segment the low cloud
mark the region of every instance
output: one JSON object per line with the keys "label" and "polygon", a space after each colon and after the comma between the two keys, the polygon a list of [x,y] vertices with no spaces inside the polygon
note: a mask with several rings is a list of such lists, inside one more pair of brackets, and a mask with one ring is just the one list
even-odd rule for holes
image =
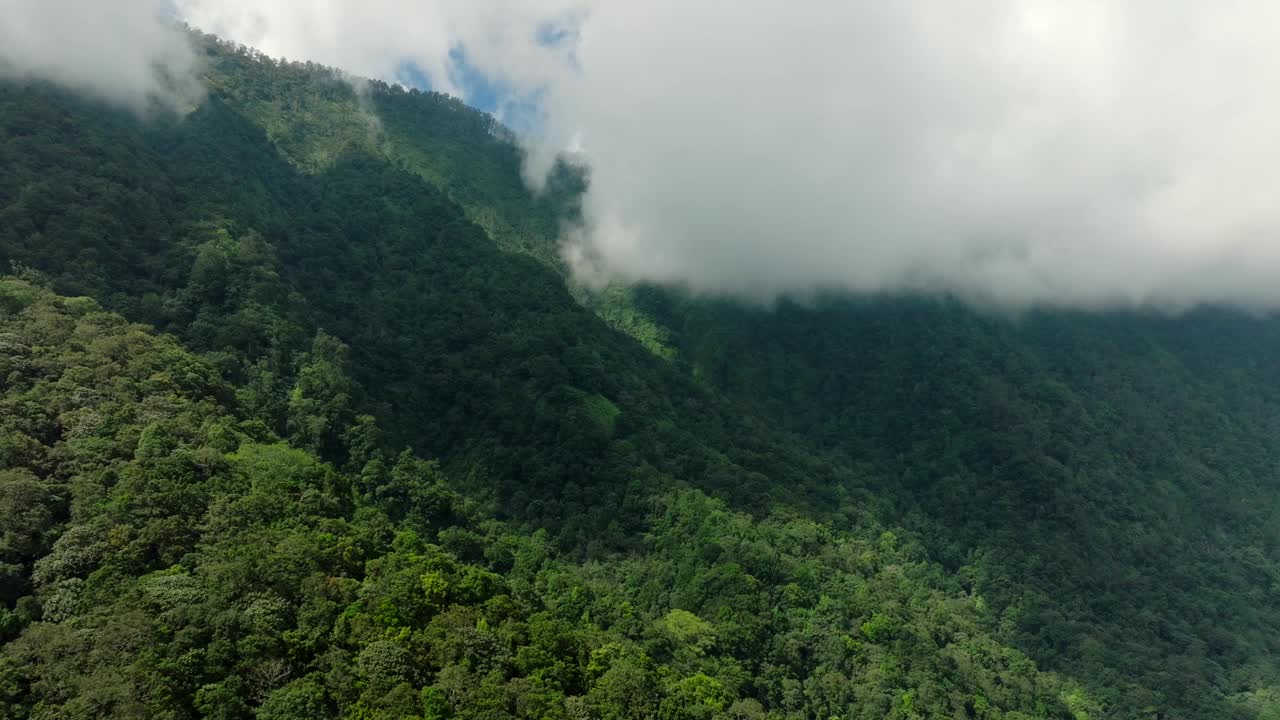
{"label": "low cloud", "polygon": [[763,298],[818,289],[946,292],[1003,305],[1134,306],[1181,307],[1206,301],[1280,308],[1280,139],[1280,95],[1272,87],[1280,61],[1280,10],[1272,3],[1127,2],[775,3],[695,4],[654,0],[644,3],[608,3],[594,9],[582,32],[579,74],[568,74],[552,112],[562,136],[578,131],[593,168],[587,227],[577,234],[569,255],[596,276],[686,284],[694,289]]}
{"label": "low cloud", "polygon": [[[957,2],[889,3],[866,0],[808,3],[566,0],[440,0],[405,4],[388,0],[173,0],[176,15],[201,28],[291,59],[309,59],[393,81],[411,64],[439,88],[467,97],[457,58],[510,92],[513,106],[536,101],[539,113],[528,171],[536,178],[559,150],[576,144],[593,169],[583,226],[567,233],[566,253],[584,278],[653,281],[761,299],[816,290],[945,292],[1001,305],[1185,307],[1206,301],[1280,310],[1280,132],[1280,94],[1273,88],[1280,66],[1280,6],[1260,0],[1205,3],[1188,0],[961,0]],[[153,66],[172,67],[173,47],[121,34],[158,54],[109,78],[111,42],[92,33],[42,45],[53,18],[79,8],[93,16],[74,25],[112,27],[111,13],[85,2],[0,2],[7,8],[0,59],[23,72],[37,72],[114,95],[144,97],[155,90]],[[127,11],[146,28],[155,6]]]}
{"label": "low cloud", "polygon": [[173,22],[170,4],[165,0],[130,0],[122,2],[105,2],[101,0],[0,0],[0,78],[47,80],[144,113],[157,108],[180,109],[197,101],[200,95],[196,58],[187,36]]}

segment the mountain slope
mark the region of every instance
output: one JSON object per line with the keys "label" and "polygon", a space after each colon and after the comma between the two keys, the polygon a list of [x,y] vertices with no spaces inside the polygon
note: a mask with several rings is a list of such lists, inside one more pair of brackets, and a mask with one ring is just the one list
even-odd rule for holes
{"label": "mountain slope", "polygon": [[[532,196],[519,178],[520,153],[488,118],[444,97],[371,84],[366,87],[307,64],[283,64],[204,39],[211,96],[189,116],[140,122],[39,84],[0,85],[0,261],[62,293],[92,297],[130,319],[173,333],[208,384],[186,390],[212,417],[179,439],[220,472],[293,477],[281,486],[216,486],[217,503],[272,507],[223,535],[209,489],[170,477],[163,492],[138,495],[115,484],[75,502],[77,467],[10,461],[15,496],[62,498],[35,516],[6,517],[7,622],[13,713],[42,715],[170,714],[176,718],[290,705],[298,714],[432,713],[466,716],[1266,717],[1275,698],[1274,324],[1214,313],[1177,320],[1049,313],[1019,323],[984,317],[944,301],[826,301],[765,312],[654,289],[568,290],[554,258],[560,220],[570,217],[581,177],[566,169],[549,195]],[[161,571],[197,576],[208,561],[252,579],[210,599],[181,641],[129,614]],[[143,527],[147,550],[105,573],[92,562],[46,582],[34,569],[66,536],[70,551],[94,539],[89,527]],[[156,456],[137,455],[144,426],[126,420],[98,427],[111,441],[89,443],[89,462],[127,461],[144,482],[165,480]],[[11,331],[26,337],[31,307],[74,325],[75,303],[14,284]],[[84,638],[199,666],[179,689],[142,681],[171,674],[171,666],[135,666]],[[80,441],[72,421],[6,432],[24,448],[31,438],[56,455]],[[439,600],[421,579],[445,564],[449,582],[505,583]],[[440,515],[438,472],[397,453],[408,444],[453,478],[445,507],[466,506],[465,519]],[[49,399],[46,418],[88,389],[66,366],[44,379],[70,393]],[[244,608],[243,629],[218,635],[217,603]],[[200,433],[210,423],[233,423],[233,440],[220,444]],[[397,670],[376,682],[369,646]],[[346,536],[373,549],[335,560]],[[92,604],[57,582],[88,582]],[[145,637],[158,656],[110,638]],[[66,340],[13,346],[42,349],[42,363]],[[253,662],[231,660],[225,643],[248,648]],[[346,635],[349,612],[364,618],[355,641]],[[119,403],[145,415],[148,393]],[[4,387],[34,411],[45,402]],[[188,579],[157,581],[208,594]],[[108,513],[133,507],[146,522]],[[535,568],[509,559],[536,553]]]}
{"label": "mountain slope", "polygon": [[[1279,620],[1267,598],[1277,576],[1275,394],[1276,323],[1205,311],[1177,319],[1146,315],[1035,313],[1015,321],[984,317],[960,306],[914,301],[826,302],[759,312],[652,288],[611,288],[604,296],[577,291],[574,296],[610,323],[765,421],[843,457],[878,501],[923,534],[932,554],[972,581],[999,614],[992,626],[1046,664],[1092,678],[1119,717],[1170,706],[1221,717],[1227,696],[1252,696],[1277,682],[1275,631]],[[388,144],[384,150],[421,176],[450,187],[466,185],[471,216],[541,216],[537,199],[519,199],[517,158],[494,150],[487,167],[505,169],[505,179],[480,184],[422,160],[431,154],[399,155]],[[542,259],[553,258],[556,228],[545,222],[533,228],[544,237],[507,243]],[[493,148],[489,131],[470,134],[469,146]],[[387,116],[396,93],[372,95]],[[496,237],[514,237],[509,224],[490,226]],[[436,145],[435,135],[419,132],[417,145]]]}
{"label": "mountain slope", "polygon": [[1206,310],[1175,318],[1141,314],[1089,315],[1041,312],[1018,319],[985,318],[956,305],[928,301],[884,300],[867,302],[829,301],[807,308],[786,305],[771,313],[702,305],[684,314],[680,346],[699,376],[780,425],[875,466],[885,483],[874,492],[895,498],[936,558],[968,577],[999,618],[1004,637],[1046,665],[1094,680],[1103,700],[1127,714],[1149,707],[1197,708],[1208,717],[1223,711],[1214,703],[1245,688],[1275,684],[1280,618],[1272,602],[1279,556],[1276,418],[1280,416],[1275,358],[1280,332],[1275,321]]}
{"label": "mountain slope", "polygon": [[[464,462],[505,509],[599,539],[600,523],[625,522],[643,494],[627,497],[627,485],[672,476],[732,495],[758,509],[802,491],[807,477],[847,474],[745,418],[719,399],[609,329],[573,301],[555,272],[524,255],[503,252],[431,185],[355,149],[322,174],[301,173],[279,156],[258,129],[215,96],[190,116],[170,127],[98,124],[92,109],[63,104],[42,128],[50,137],[19,137],[7,151],[8,174],[4,260],[47,273],[59,289],[101,298],[130,317],[176,333],[199,351],[210,353],[232,380],[246,387],[242,400],[284,435],[299,422],[284,385],[317,331],[326,330],[351,347],[354,385],[306,438],[314,449],[342,463],[337,433],[357,407],[381,417],[395,442]],[[98,221],[117,212],[121,197],[145,196],[139,229]],[[34,90],[9,89],[6,116],[26,123]],[[128,164],[80,167],[80,156],[97,152],[125,151]],[[74,143],[86,149],[49,159],[25,146],[62,147]],[[29,199],[46,185],[61,202]],[[140,192],[134,178],[155,178],[153,187]],[[834,479],[826,492],[848,492]]]}
{"label": "mountain slope", "polygon": [[[1085,702],[1078,688],[1047,675],[982,631],[979,608],[914,547],[870,526],[853,535],[783,515],[760,522],[692,490],[657,494],[641,518],[645,534],[632,554],[579,565],[557,555],[541,532],[526,536],[489,519],[451,488],[436,464],[381,452],[372,418],[356,417],[343,440],[346,472],[284,443],[234,398],[244,394],[172,339],[103,311],[92,298],[63,298],[26,281],[0,279],[0,342],[4,343],[0,438],[0,569],[6,579],[0,617],[0,711],[7,717],[432,718],[556,717],[693,718],[839,714],[868,718],[1007,711],[1004,717],[1064,717],[1068,706]],[[343,345],[319,334],[292,383],[290,405],[331,402],[347,371]]]}
{"label": "mountain slope", "polygon": [[[851,503],[848,470],[753,422],[581,308],[545,264],[500,250],[441,192],[355,147],[321,173],[304,172],[276,152],[264,133],[215,94],[186,119],[143,123],[40,85],[0,87],[6,175],[1,187],[4,259],[33,281],[100,299],[65,299],[26,281],[4,280],[6,445],[4,494],[4,712],[15,717],[797,717],[821,713],[873,717],[1008,711],[1008,716],[1061,717],[1088,699],[1076,685],[1045,674],[981,629],[981,608],[902,531],[894,532]],[[407,444],[442,454],[459,490],[450,489],[435,466],[389,450]],[[788,500],[799,508],[826,502],[840,513],[839,530],[786,510]],[[99,303],[164,328],[201,355],[99,309]],[[751,517],[689,486],[721,494]]]}

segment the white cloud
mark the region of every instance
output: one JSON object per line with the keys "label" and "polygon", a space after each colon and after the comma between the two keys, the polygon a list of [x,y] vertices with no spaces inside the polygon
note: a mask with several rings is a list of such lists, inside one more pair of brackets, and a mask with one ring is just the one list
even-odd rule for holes
{"label": "white cloud", "polygon": [[195,56],[185,36],[169,21],[170,5],[164,0],[0,0],[0,78],[38,78],[52,81],[143,112],[159,105],[175,106],[194,102],[201,92],[195,74]]}
{"label": "white cloud", "polygon": [[[594,276],[688,284],[696,289],[761,297],[813,289],[946,291],[997,302],[1098,306],[1216,302],[1280,309],[1280,131],[1280,94],[1273,88],[1280,66],[1280,6],[1260,0],[1207,3],[1183,0],[921,0],[917,2],[740,0],[733,3],[680,0],[438,0],[407,3],[385,0],[175,0],[176,12],[195,25],[277,55],[337,65],[349,71],[394,80],[408,61],[422,68],[434,84],[466,96],[449,51],[464,46],[469,63],[514,89],[516,102],[537,95],[546,114],[545,137],[531,157],[536,172],[559,147],[583,147],[593,167],[586,227],[572,233],[568,254]],[[0,57],[37,58],[55,68],[72,43],[53,43],[53,51],[23,46]],[[30,23],[37,3],[22,1],[5,11]],[[556,25],[572,29],[549,46]]]}
{"label": "white cloud", "polygon": [[602,5],[592,13],[579,54],[583,73],[567,76],[555,113],[565,132],[580,130],[594,167],[583,253],[596,259],[596,269],[624,278],[684,282],[696,288],[757,296],[812,289],[948,291],[1005,304],[1048,303],[1086,306],[1217,301],[1280,307],[1280,135],[1280,97],[1272,86],[1280,56],[1280,8],[1268,3],[1112,2],[1107,1],[739,3],[726,7],[654,0]]}

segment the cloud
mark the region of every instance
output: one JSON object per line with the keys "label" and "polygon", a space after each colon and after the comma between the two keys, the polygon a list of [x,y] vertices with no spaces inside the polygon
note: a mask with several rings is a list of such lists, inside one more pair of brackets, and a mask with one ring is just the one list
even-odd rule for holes
{"label": "cloud", "polygon": [[0,78],[36,78],[51,81],[142,112],[161,107],[179,108],[194,102],[201,93],[196,74],[196,58],[186,36],[173,24],[170,6],[165,0],[0,0]]}
{"label": "cloud", "polygon": [[1272,86],[1280,61],[1280,8],[1270,3],[1114,2],[1088,0],[890,3],[879,2],[703,4],[652,0],[644,3],[603,3],[591,12],[578,53],[582,73],[567,75],[552,113],[563,135],[579,131],[593,168],[586,227],[570,246],[571,258],[590,258],[584,268],[598,275],[686,284],[696,289],[758,297],[817,289],[949,292],[986,302],[1094,307],[1225,302],[1254,307],[1280,308],[1280,132],[1280,96]]}
{"label": "cloud", "polygon": [[[418,68],[434,86],[466,97],[468,73],[482,72],[512,108],[537,103],[539,137],[531,143],[529,174],[535,178],[562,147],[578,146],[593,168],[583,227],[566,232],[566,252],[584,278],[644,280],[757,298],[816,290],[949,292],[986,302],[1100,307],[1218,302],[1280,310],[1280,94],[1272,87],[1280,69],[1280,6],[1260,0],[1205,3],[1188,0],[925,0],[921,2],[740,0],[733,3],[680,0],[440,0],[406,3],[389,0],[170,0],[177,15],[194,25],[279,56],[323,62],[356,73],[395,81],[406,66]],[[87,2],[0,0],[6,12],[0,59],[81,84],[99,83],[126,97],[155,91],[149,64],[129,61],[118,79],[89,73],[119,44],[86,30],[106,26],[133,44],[172,53],[145,29],[156,8],[142,2],[109,12]],[[37,43],[77,9],[88,16],[69,23],[87,29],[58,42]],[[142,31],[123,29],[116,11],[142,23]]]}

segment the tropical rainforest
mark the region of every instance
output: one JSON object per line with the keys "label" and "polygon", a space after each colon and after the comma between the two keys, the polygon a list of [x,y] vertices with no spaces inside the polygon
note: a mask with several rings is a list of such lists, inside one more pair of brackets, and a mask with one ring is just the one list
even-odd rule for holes
{"label": "tropical rainforest", "polygon": [[1209,307],[1184,313],[1028,311],[1012,317],[943,297],[822,295],[760,307],[654,286],[579,287],[560,262],[556,242],[591,174],[565,162],[539,193],[525,187],[516,137],[491,117],[445,95],[364,80],[198,35],[207,95],[191,108],[137,115],[33,79],[0,85],[0,718],[721,719],[1280,719],[1280,322]]}

